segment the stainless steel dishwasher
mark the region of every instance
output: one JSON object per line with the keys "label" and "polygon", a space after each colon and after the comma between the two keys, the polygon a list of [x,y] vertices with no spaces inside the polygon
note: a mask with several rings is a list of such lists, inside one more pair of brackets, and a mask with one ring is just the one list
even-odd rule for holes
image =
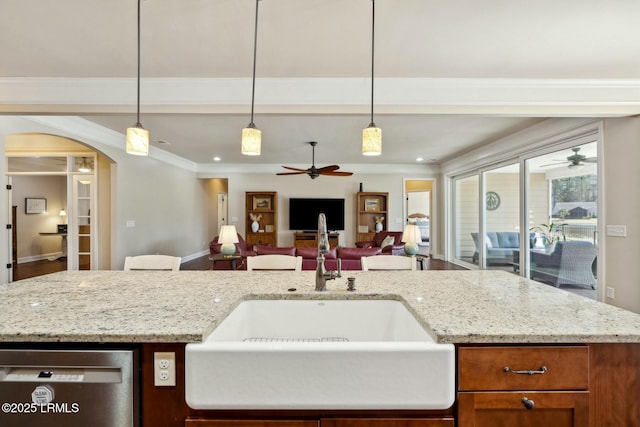
{"label": "stainless steel dishwasher", "polygon": [[139,426],[137,366],[136,350],[63,350],[1,349],[0,354],[0,425],[4,427],[22,426],[37,426],[41,427],[62,426],[122,427]]}

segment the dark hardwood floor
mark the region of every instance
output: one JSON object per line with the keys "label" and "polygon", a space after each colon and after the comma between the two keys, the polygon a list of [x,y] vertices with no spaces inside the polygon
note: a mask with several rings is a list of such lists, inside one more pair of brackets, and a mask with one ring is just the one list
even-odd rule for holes
{"label": "dark hardwood floor", "polygon": [[67,262],[66,258],[60,258],[54,261],[44,260],[36,261],[14,265],[13,270],[13,279],[14,281],[43,275],[66,270],[67,268]]}
{"label": "dark hardwood floor", "polygon": [[[14,267],[13,276],[14,281],[43,275],[55,272],[62,271],[67,269],[67,264],[66,259],[60,259],[53,261],[43,260],[19,264]],[[185,262],[181,264],[181,270],[212,270],[212,263],[208,258],[208,254],[190,261]],[[429,258],[425,263],[426,270],[464,270],[466,269],[451,263],[435,259]]]}

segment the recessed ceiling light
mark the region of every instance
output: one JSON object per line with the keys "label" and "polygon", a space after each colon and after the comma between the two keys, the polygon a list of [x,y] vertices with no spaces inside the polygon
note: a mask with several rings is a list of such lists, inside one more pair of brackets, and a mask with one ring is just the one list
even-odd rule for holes
{"label": "recessed ceiling light", "polygon": [[221,157],[217,156],[215,156],[214,155],[213,160],[217,162],[217,161],[221,161]]}
{"label": "recessed ceiling light", "polygon": [[425,160],[421,157],[417,157],[416,160],[417,162],[421,162]]}

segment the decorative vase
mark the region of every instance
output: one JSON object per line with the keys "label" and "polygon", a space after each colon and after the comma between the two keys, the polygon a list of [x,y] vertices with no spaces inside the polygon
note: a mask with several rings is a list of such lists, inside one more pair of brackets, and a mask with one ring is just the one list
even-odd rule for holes
{"label": "decorative vase", "polygon": [[381,232],[383,230],[383,226],[382,223],[378,222],[377,224],[376,222],[375,228],[376,232]]}
{"label": "decorative vase", "polygon": [[259,223],[257,221],[253,221],[251,225],[251,229],[253,233],[258,232],[259,228]]}
{"label": "decorative vase", "polygon": [[550,254],[554,251],[555,247],[555,243],[550,243],[552,244],[545,244],[545,252],[546,254]]}

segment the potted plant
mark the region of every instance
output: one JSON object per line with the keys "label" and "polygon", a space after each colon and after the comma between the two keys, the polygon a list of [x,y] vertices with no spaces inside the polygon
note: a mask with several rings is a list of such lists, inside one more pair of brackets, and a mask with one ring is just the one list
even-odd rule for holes
{"label": "potted plant", "polygon": [[[531,231],[537,232],[541,234],[542,241],[545,248],[545,252],[549,253],[553,252],[556,243],[560,240],[561,236],[558,229],[566,224],[556,224],[552,222],[548,224],[542,224],[538,226],[530,228],[530,232]],[[567,239],[562,235],[563,240]]]}

